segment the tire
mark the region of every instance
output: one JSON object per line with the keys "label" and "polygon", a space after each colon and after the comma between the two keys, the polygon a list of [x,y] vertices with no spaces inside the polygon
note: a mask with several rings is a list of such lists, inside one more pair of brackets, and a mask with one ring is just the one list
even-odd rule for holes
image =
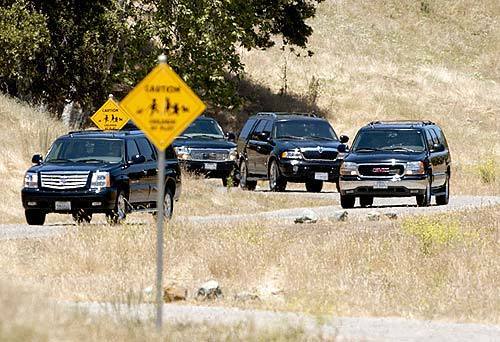
{"label": "tire", "polygon": [[28,210],[25,210],[25,215],[26,221],[28,225],[43,225],[45,221],[46,215],[46,213],[39,210],[30,209],[26,209]]}
{"label": "tire", "polygon": [[120,190],[117,195],[117,201],[116,199],[115,209],[107,213],[106,212],[106,216],[107,222],[111,225],[120,224],[125,220],[128,210],[126,194],[124,191]]}
{"label": "tire", "polygon": [[362,196],[364,197],[360,197],[360,203],[361,207],[365,207],[372,206],[374,201],[374,198],[371,196]]}
{"label": "tire", "polygon": [[309,192],[317,193],[321,192],[321,191],[323,187],[323,181],[313,180],[309,181],[308,180],[305,184],[306,190]]}
{"label": "tire", "polygon": [[355,199],[357,199],[353,196],[345,195],[340,194],[340,201],[342,208],[347,209],[353,208],[355,203]]}
{"label": "tire", "polygon": [[173,195],[171,189],[167,187],[165,190],[164,207],[164,212],[163,210],[165,220],[169,221],[172,218],[173,214],[174,200]]}
{"label": "tire", "polygon": [[422,207],[426,207],[430,206],[431,202],[431,183],[430,178],[429,176],[429,180],[425,190],[425,193],[422,195],[418,195],[416,196],[417,206]]}
{"label": "tire", "polygon": [[76,212],[73,212],[72,215],[74,221],[78,224],[86,223],[90,223],[92,219],[92,213],[87,212],[84,210],[81,209]]}
{"label": "tire", "polygon": [[252,191],[255,190],[257,183],[256,181],[250,181],[246,178],[248,178],[248,168],[246,160],[242,160],[240,164],[240,187],[244,190],[248,190]]}
{"label": "tire", "polygon": [[287,181],[283,179],[283,178],[280,173],[279,167],[276,161],[272,159],[269,169],[269,186],[271,191],[276,192],[281,192],[285,191],[287,185]]}
{"label": "tire", "polygon": [[437,206],[438,205],[447,205],[449,202],[449,192],[450,194],[449,186],[450,188],[449,180],[449,176],[447,176],[446,181],[444,186],[445,194],[443,195],[439,195],[435,197]]}

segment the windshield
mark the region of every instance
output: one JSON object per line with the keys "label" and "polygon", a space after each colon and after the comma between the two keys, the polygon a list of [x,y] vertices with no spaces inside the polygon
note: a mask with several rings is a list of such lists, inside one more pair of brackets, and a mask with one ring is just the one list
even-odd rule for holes
{"label": "windshield", "polygon": [[380,150],[387,151],[394,151],[421,152],[425,150],[423,137],[421,132],[417,130],[378,130],[362,130],[352,145],[352,150],[360,152],[365,151],[376,151]]}
{"label": "windshield", "polygon": [[307,138],[325,140],[338,140],[337,136],[333,129],[327,121],[317,120],[291,120],[285,121],[277,122],[275,128],[275,136],[277,139],[282,138],[292,138],[303,139]]}
{"label": "windshield", "polygon": [[47,162],[70,162],[103,163],[118,163],[123,161],[124,149],[123,140],[113,139],[71,138],[72,139],[61,139],[56,141],[52,146],[45,160]]}
{"label": "windshield", "polygon": [[216,121],[212,120],[195,120],[181,135],[181,137],[194,137],[219,138],[223,138],[224,134],[221,128]]}

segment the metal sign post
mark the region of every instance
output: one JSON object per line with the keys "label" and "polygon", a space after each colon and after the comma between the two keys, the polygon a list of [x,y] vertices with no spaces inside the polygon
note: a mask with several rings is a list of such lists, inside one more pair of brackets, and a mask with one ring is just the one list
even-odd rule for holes
{"label": "metal sign post", "polygon": [[163,261],[164,225],[164,215],[165,181],[165,150],[157,148],[158,160],[158,180],[157,187],[158,191],[157,204],[157,248],[156,279],[156,326],[159,331],[162,327],[163,297],[162,299],[163,277]]}

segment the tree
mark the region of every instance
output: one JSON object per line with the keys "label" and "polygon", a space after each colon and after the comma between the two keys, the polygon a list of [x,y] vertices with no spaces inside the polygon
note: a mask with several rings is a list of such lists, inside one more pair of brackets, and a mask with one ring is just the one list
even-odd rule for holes
{"label": "tree", "polygon": [[[1,15],[0,28],[9,27],[9,31],[0,30],[0,48],[6,51],[10,61],[0,61],[0,79],[17,85],[8,89],[16,95],[49,104],[51,110],[61,113],[65,100],[78,102],[87,112],[91,112],[102,103],[111,90],[121,97],[142,78],[156,64],[156,56],[163,52],[167,55],[169,64],[207,101],[214,106],[227,106],[238,104],[234,83],[227,76],[238,77],[244,69],[237,51],[238,47],[265,49],[275,44],[274,36],[281,36],[283,44],[305,48],[312,30],[305,20],[314,16],[316,7],[321,0],[147,0],[140,1],[122,0],[71,0],[38,1],[34,0],[0,0],[1,10],[15,15]],[[26,42],[18,46],[13,42],[11,33],[14,29],[16,40]],[[20,25],[12,21],[15,16]],[[24,27],[30,28],[26,33]]]}

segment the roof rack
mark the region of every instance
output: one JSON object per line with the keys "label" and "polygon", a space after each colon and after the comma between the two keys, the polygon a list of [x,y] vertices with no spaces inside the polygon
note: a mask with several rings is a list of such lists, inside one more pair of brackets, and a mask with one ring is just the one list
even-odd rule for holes
{"label": "roof rack", "polygon": [[394,124],[392,125],[400,124],[419,125],[433,125],[435,124],[431,121],[427,120],[385,120],[381,121],[373,121],[369,123],[369,125],[386,124]]}
{"label": "roof rack", "polygon": [[297,115],[311,117],[317,117],[316,114],[312,113],[308,113],[290,112],[260,112],[255,115],[257,116],[271,116],[276,117],[282,115]]}

